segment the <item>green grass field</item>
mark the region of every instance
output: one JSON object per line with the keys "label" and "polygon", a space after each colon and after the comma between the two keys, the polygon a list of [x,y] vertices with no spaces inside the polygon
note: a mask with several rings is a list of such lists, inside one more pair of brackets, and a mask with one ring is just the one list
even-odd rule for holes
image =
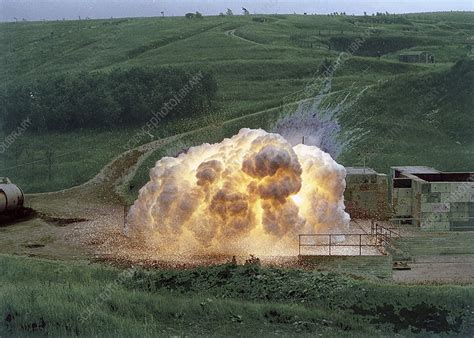
{"label": "green grass field", "polygon": [[[211,70],[218,80],[219,90],[215,109],[207,115],[192,121],[166,121],[154,132],[155,138],[168,136],[232,118],[253,113],[312,96],[310,91],[303,98],[299,94],[314,77],[323,59],[335,60],[341,51],[330,48],[330,39],[361,37],[370,29],[369,37],[390,41],[402,37],[411,50],[427,50],[436,54],[437,63],[433,65],[399,63],[396,50],[379,58],[355,55],[344,61],[334,74],[332,91],[357,91],[370,85],[359,105],[346,109],[342,117],[343,132],[367,135],[355,148],[346,149],[338,160],[347,165],[359,165],[363,162],[360,149],[383,149],[367,163],[384,172],[393,164],[433,165],[445,170],[472,170],[473,137],[470,133],[461,139],[452,133],[456,123],[442,131],[430,125],[419,134],[420,122],[433,106],[439,106],[439,123],[452,118],[470,123],[473,92],[472,85],[460,92],[448,91],[438,98],[431,90],[443,87],[443,75],[459,59],[472,57],[473,13],[435,13],[421,15],[391,16],[389,22],[380,22],[373,18],[281,15],[267,17],[267,22],[256,22],[253,17],[206,17],[202,20],[188,20],[184,18],[153,18],[0,24],[0,87],[25,82],[60,73],[85,71],[99,72],[114,68],[173,66]],[[88,130],[56,135],[26,134],[0,155],[2,175],[8,176],[29,192],[53,191],[79,184],[94,176],[109,160],[123,151],[122,146],[134,132],[134,127],[123,130],[98,131]],[[270,129],[272,124],[266,118],[253,124],[242,118],[232,130],[250,126]],[[381,130],[394,126],[403,131],[387,141]],[[217,142],[221,136],[230,136],[229,132],[220,131],[199,140]],[[44,149],[54,149],[51,170]],[[464,80],[470,82],[473,76],[471,64]],[[426,97],[424,105],[415,104],[420,96]],[[292,113],[292,108],[279,109],[282,114]],[[452,103],[465,102],[453,111]],[[425,143],[430,143],[430,151],[426,151]],[[307,41],[313,42],[312,48],[308,47]],[[412,119],[400,118],[408,114]]]}
{"label": "green grass field", "polygon": [[472,313],[474,289],[468,286],[405,286],[376,281],[355,279],[341,273],[263,268],[257,265],[236,266],[231,264],[187,270],[169,270],[157,269],[150,271],[139,269],[120,270],[101,266],[0,255],[0,334],[8,336],[42,335],[63,336],[79,335],[108,336],[204,335],[285,335],[361,336],[410,335],[448,335],[467,336],[473,332]]}

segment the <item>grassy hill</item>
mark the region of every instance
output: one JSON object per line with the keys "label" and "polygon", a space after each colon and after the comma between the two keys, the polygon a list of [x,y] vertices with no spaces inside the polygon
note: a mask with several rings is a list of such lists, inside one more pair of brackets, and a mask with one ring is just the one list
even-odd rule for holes
{"label": "grassy hill", "polygon": [[407,74],[398,76],[369,89],[365,96],[348,112],[340,119],[344,130],[357,130],[363,136],[350,145],[340,159],[343,163],[352,164],[357,157],[359,163],[365,158],[367,165],[386,173],[390,166],[403,165],[427,165],[450,171],[472,171],[474,167],[474,134],[469,126],[474,125],[474,116],[472,110],[474,103],[474,60],[465,60],[459,62],[450,69],[416,74]]}
{"label": "grassy hill", "polygon": [[[79,72],[105,72],[114,68],[174,66],[189,69],[200,68],[214,73],[219,87],[215,108],[211,113],[192,119],[164,120],[152,133],[155,139],[188,131],[211,124],[216,125],[215,133],[184,141],[187,145],[199,142],[216,141],[233,133],[241,127],[256,127],[269,128],[279,115],[291,113],[294,107],[281,105],[314,95],[309,91],[302,97],[299,93],[316,77],[325,58],[333,63],[343,49],[333,41],[353,41],[358,38],[367,39],[361,48],[338,67],[332,82],[334,92],[357,91],[370,86],[357,106],[348,108],[341,119],[344,133],[362,130],[366,140],[343,152],[339,160],[348,165],[362,164],[359,148],[367,152],[367,145],[382,144],[383,153],[370,159],[369,164],[384,172],[390,164],[425,164],[453,170],[472,169],[473,142],[469,133],[458,136],[454,131],[471,115],[472,86],[446,92],[456,80],[445,83],[443,74],[450,74],[450,69],[459,59],[472,57],[473,13],[430,13],[413,15],[372,17],[334,16],[301,16],[293,15],[263,16],[206,17],[202,19],[156,18],[17,23],[0,23],[0,91],[9,86],[61,74]],[[137,131],[135,127],[109,130],[87,130],[64,133],[39,134],[28,131],[0,155],[1,175],[8,176],[29,192],[57,190],[81,183],[92,177],[111,159],[122,151],[129,138]],[[436,54],[437,63],[433,65],[399,63],[396,48],[407,50],[426,50]],[[439,109],[437,125],[445,126],[445,120],[456,121],[449,128],[425,127],[426,132],[417,132],[428,110]],[[389,145],[382,130],[395,125],[403,132]],[[244,118],[220,128],[224,121],[271,109],[276,110],[254,117]],[[380,57],[372,56],[379,41],[391,47]],[[472,72],[460,72],[465,82]],[[410,115],[413,119],[400,119],[401,113]],[[425,97],[423,105],[418,105],[419,95]],[[432,93],[433,88],[443,93],[442,97]],[[370,123],[361,125],[361,121],[370,117]],[[472,63],[467,63],[467,70],[472,69]]]}

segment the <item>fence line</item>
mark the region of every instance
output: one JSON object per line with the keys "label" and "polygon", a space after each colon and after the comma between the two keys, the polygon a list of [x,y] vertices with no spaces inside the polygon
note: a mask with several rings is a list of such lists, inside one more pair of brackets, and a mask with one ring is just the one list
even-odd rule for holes
{"label": "fence line", "polygon": [[[383,254],[385,246],[389,244],[391,239],[394,238],[401,237],[399,233],[390,228],[384,227],[376,224],[372,226],[370,233],[363,233],[353,234],[345,233],[323,234],[299,234],[299,256],[308,255],[302,253],[302,249],[309,248],[316,248],[321,247],[326,248],[329,256],[333,255],[336,248],[358,248],[358,255],[363,256],[363,248],[375,248]],[[339,240],[343,237],[343,241]],[[321,255],[320,253],[315,255]]]}

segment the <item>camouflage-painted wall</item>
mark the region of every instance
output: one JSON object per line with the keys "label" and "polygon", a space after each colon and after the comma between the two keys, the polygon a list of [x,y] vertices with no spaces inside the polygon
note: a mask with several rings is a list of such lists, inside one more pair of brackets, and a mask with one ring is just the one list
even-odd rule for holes
{"label": "camouflage-painted wall", "polygon": [[430,231],[474,231],[474,182],[428,182],[413,180],[411,188],[393,188],[392,193],[392,201],[395,212],[395,218],[412,218],[412,224],[420,226],[422,229]]}
{"label": "camouflage-painted wall", "polygon": [[366,175],[348,175],[346,178],[346,189],[344,194],[345,200],[346,210],[351,216],[351,218],[369,218],[384,219],[389,217],[389,206],[387,197],[388,185],[387,176],[383,174],[368,174]]}

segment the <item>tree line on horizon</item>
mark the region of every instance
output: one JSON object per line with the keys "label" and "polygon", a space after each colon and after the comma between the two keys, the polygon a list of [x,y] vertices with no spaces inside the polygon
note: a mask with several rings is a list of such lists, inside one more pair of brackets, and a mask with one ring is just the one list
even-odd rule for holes
{"label": "tree line on horizon", "polygon": [[[69,131],[81,129],[100,129],[144,124],[173,99],[179,98],[177,104],[173,104],[167,116],[170,119],[198,116],[208,110],[213,104],[217,91],[217,83],[212,73],[201,71],[190,71],[173,68],[133,68],[128,70],[116,69],[106,73],[69,73],[36,81],[31,83],[7,86],[0,94],[0,118],[4,132],[8,133],[15,129],[25,119],[32,121],[29,131],[36,132]],[[199,73],[198,81],[193,81]],[[183,88],[188,88],[183,96]]]}

